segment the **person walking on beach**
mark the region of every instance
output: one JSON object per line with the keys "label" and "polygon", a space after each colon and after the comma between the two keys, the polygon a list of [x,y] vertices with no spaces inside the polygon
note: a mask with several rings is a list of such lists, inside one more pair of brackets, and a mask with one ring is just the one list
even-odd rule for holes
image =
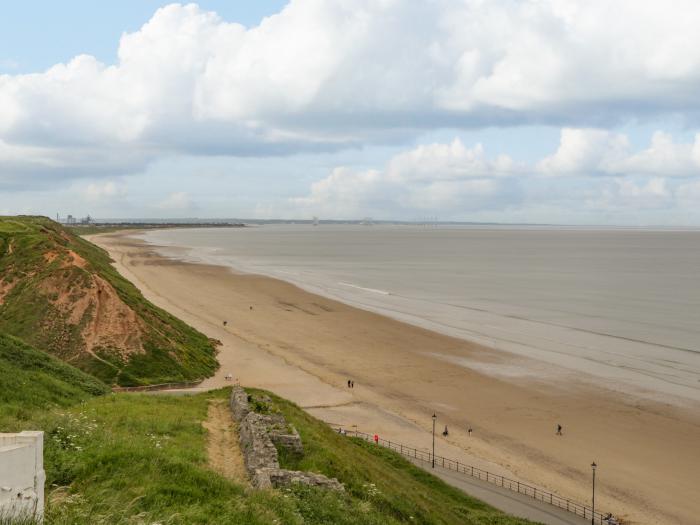
{"label": "person walking on beach", "polygon": [[349,378],[347,381],[347,387],[350,388],[351,388],[351,381]]}
{"label": "person walking on beach", "polygon": [[353,379],[350,383],[350,387],[353,388],[354,388],[354,381]]}
{"label": "person walking on beach", "polygon": [[468,428],[468,434],[470,438],[472,435],[472,431],[473,431],[471,427]]}
{"label": "person walking on beach", "polygon": [[446,425],[442,434],[445,437],[447,437],[449,433],[447,425]]}
{"label": "person walking on beach", "polygon": [[559,436],[563,435],[562,432],[562,426],[561,424],[557,424],[557,428],[556,435],[560,435]]}

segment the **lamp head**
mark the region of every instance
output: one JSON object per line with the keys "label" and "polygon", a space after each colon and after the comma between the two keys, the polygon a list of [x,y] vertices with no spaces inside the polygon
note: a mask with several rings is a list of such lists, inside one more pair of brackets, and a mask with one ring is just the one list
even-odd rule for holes
{"label": "lamp head", "polygon": [[594,471],[596,470],[597,465],[594,461],[591,465],[591,466]]}
{"label": "lamp head", "polygon": [[437,418],[436,414],[433,414],[432,419],[435,421]]}

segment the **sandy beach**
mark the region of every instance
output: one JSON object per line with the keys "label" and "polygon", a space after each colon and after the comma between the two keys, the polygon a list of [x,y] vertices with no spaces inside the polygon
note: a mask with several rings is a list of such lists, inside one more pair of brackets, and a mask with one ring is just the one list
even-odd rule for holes
{"label": "sandy beach", "polygon": [[[324,421],[373,433],[412,446],[427,448],[430,444],[431,414],[437,413],[439,432],[446,424],[451,432],[446,440],[439,436],[436,453],[534,484],[581,502],[590,503],[590,461],[598,462],[596,507],[627,519],[624,523],[655,524],[697,524],[700,508],[697,494],[700,483],[700,414],[697,408],[643,399],[605,388],[595,388],[570,371],[550,366],[540,376],[490,375],[457,364],[465,358],[478,363],[480,371],[517,369],[526,358],[437,333],[309,293],[286,282],[251,274],[240,274],[223,267],[188,263],[164,258],[142,241],[122,233],[94,236],[89,239],[109,251],[119,271],[138,286],[147,298],[222,343],[219,358],[221,367],[216,376],[202,383],[204,389],[230,384],[223,377],[230,372],[244,385],[266,388],[288,398]],[[554,435],[557,423],[563,425],[563,436]],[[347,389],[347,379],[354,379],[355,389]]]}

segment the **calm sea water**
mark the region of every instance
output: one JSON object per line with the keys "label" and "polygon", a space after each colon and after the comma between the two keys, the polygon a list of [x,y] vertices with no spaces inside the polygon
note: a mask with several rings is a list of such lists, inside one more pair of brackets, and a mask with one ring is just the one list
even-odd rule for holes
{"label": "calm sea water", "polygon": [[[500,228],[384,226],[276,225],[234,229],[164,230],[145,233],[145,239],[162,247],[188,247],[187,258],[281,278],[323,295],[454,336],[472,340],[535,359],[535,363],[561,366],[609,386],[700,400],[700,231],[666,231]],[[543,367],[522,368],[493,366],[485,371],[505,375],[546,374]],[[484,365],[465,361],[458,365],[484,369]]]}

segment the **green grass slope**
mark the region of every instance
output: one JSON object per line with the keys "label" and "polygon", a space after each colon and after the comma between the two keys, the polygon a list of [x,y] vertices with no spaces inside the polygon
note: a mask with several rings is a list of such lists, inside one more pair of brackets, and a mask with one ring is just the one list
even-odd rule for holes
{"label": "green grass slope", "polygon": [[203,335],[168,313],[147,301],[137,289],[114,269],[106,252],[47,218],[39,217],[0,217],[0,332],[11,334],[70,363],[109,384],[132,385],[200,379],[211,375],[217,367],[214,344]]}
{"label": "green grass slope", "polygon": [[519,525],[529,522],[508,516],[460,492],[387,450],[341,436],[294,405],[275,397],[269,409],[282,411],[301,433],[305,448],[304,456],[283,459],[287,464],[337,477],[346,487],[345,494],[300,486],[271,490],[254,490],[245,483],[228,480],[209,468],[206,449],[207,433],[203,425],[210,400],[229,397],[227,389],[193,396],[114,394],[92,399],[69,408],[56,409],[34,415],[33,419],[21,425],[45,430],[45,467],[47,475],[46,525],[129,524],[193,525],[200,524],[368,524],[462,524]]}
{"label": "green grass slope", "polygon": [[[272,394],[264,392],[272,401],[268,403],[257,401],[252,404],[255,410],[265,412],[280,412],[300,433],[304,446],[304,454],[300,456],[290,455],[280,448],[280,464],[284,468],[317,472],[338,479],[343,482],[350,497],[361,501],[370,502],[373,508],[379,510],[387,523],[521,524],[530,522],[505,515],[480,501],[470,497],[408,461],[399,454],[357,438],[342,436],[328,426],[293,404]],[[256,400],[261,391],[247,389]]]}
{"label": "green grass slope", "polygon": [[4,423],[14,420],[21,421],[28,419],[34,411],[55,406],[65,407],[108,392],[108,388],[105,384],[73,367],[35,349],[13,337],[0,334],[0,431],[3,431]]}

